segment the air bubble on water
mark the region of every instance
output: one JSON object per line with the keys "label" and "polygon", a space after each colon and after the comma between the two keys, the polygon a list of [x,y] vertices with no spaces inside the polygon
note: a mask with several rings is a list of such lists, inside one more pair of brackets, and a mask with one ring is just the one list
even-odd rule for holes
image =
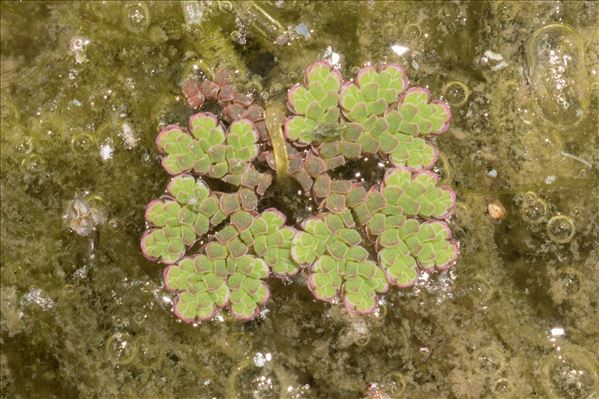
{"label": "air bubble on water", "polygon": [[409,24],[404,28],[404,33],[408,38],[413,39],[417,39],[421,37],[422,35],[422,31],[419,25],[417,24]]}
{"label": "air bubble on water", "polygon": [[43,170],[45,166],[45,162],[42,157],[35,153],[31,153],[26,157],[22,160],[21,165],[23,169],[31,173],[38,173]]}
{"label": "air bubble on water", "polygon": [[571,241],[576,231],[574,223],[570,217],[563,215],[558,215],[551,218],[548,223],[546,227],[549,238],[553,241],[557,243],[563,244]]}
{"label": "air bubble on water", "polygon": [[233,5],[231,1],[223,0],[222,0],[218,2],[218,4],[220,11],[227,12],[229,12],[233,10]]}
{"label": "air bubble on water", "polygon": [[150,12],[148,6],[143,2],[128,2],[123,7],[123,12],[122,16],[123,20],[123,24],[127,30],[133,33],[140,33],[146,30],[150,23]]}
{"label": "air bubble on water", "polygon": [[138,346],[133,337],[127,333],[118,331],[106,340],[105,348],[107,357],[112,361],[120,365],[126,365],[132,362],[137,355],[138,350]]}
{"label": "air bubble on water", "polygon": [[539,29],[532,34],[526,50],[528,73],[533,91],[536,96],[538,106],[544,119],[555,125],[563,127],[572,126],[581,121],[588,108],[590,98],[587,72],[586,68],[584,42],[579,32],[575,29],[569,26],[561,24],[550,24]]}
{"label": "air bubble on water", "polygon": [[202,21],[204,13],[204,8],[202,4],[198,1],[182,1],[181,6],[186,25],[191,25],[200,24]]}
{"label": "air bubble on water", "polygon": [[71,139],[71,146],[72,150],[78,153],[83,154],[89,153],[94,143],[94,138],[90,134],[84,133],[80,133],[76,135]]}
{"label": "air bubble on water", "polygon": [[82,36],[75,36],[71,38],[69,45],[69,50],[74,54],[76,62],[80,64],[87,61],[87,58],[85,54],[85,48],[89,45],[91,41],[87,38]]}
{"label": "air bubble on water", "polygon": [[467,85],[460,81],[452,81],[443,86],[442,90],[443,96],[450,104],[450,105],[458,107],[464,105],[467,101],[470,95],[470,91]]}
{"label": "air bubble on water", "polygon": [[20,154],[24,154],[25,155],[31,153],[33,147],[31,138],[23,135],[26,133],[19,132],[19,142],[15,143],[13,147],[15,152]]}
{"label": "air bubble on water", "polygon": [[528,192],[523,195],[522,203],[520,207],[520,212],[523,220],[530,223],[536,223],[540,222],[544,220],[547,213],[547,203],[542,199],[537,197],[537,195],[533,192]]}

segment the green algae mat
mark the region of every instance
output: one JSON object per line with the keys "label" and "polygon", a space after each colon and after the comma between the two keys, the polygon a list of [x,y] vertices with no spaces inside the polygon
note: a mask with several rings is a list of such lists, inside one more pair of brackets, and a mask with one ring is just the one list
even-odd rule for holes
{"label": "green algae mat", "polygon": [[0,216],[0,397],[5,398],[525,398],[596,399],[599,389],[599,4],[595,2],[221,1],[44,2],[0,2]]}

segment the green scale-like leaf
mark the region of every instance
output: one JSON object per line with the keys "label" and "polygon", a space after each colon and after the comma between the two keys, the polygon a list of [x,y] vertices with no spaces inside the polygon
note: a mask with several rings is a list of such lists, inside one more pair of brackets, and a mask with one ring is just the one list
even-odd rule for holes
{"label": "green scale-like leaf", "polygon": [[195,157],[192,148],[194,140],[187,131],[177,126],[169,126],[157,136],[156,142],[159,149],[167,155],[161,161],[162,165],[169,174],[174,175],[189,171],[194,167]]}
{"label": "green scale-like leaf", "polygon": [[355,223],[351,217],[351,212],[342,212],[348,216],[344,217],[339,214],[327,213],[321,214],[319,218],[308,219],[302,226],[304,230],[297,233],[292,244],[292,252],[297,262],[309,266],[309,270],[307,283],[308,287],[318,299],[331,302],[338,297],[342,298],[349,311],[356,313],[370,313],[376,309],[377,302],[376,298],[378,293],[384,292],[389,288],[383,270],[373,262],[368,260],[368,251],[360,245],[362,241],[361,235],[354,229]]}
{"label": "green scale-like leaf", "polygon": [[[160,150],[165,154],[162,160],[163,165],[169,173],[175,175],[193,170],[197,174],[219,179],[236,186],[251,180],[245,176],[250,168],[250,163],[257,155],[259,150],[257,142],[258,136],[251,121],[247,120],[238,120],[229,125],[229,131],[225,132],[215,115],[208,113],[198,113],[190,118],[189,124],[191,133],[177,126],[169,126],[158,135],[157,144]],[[259,183],[255,182],[250,188]],[[258,179],[261,174],[257,174]]]}
{"label": "green scale-like leaf", "polygon": [[[253,243],[253,248],[256,255],[263,259],[277,277],[285,277],[295,275],[299,270],[299,266],[291,256],[291,242],[296,233],[292,227],[284,226],[286,218],[283,214],[274,209],[270,209],[265,211],[255,219],[249,231],[252,235],[249,238]],[[248,238],[245,239],[247,243]]]}
{"label": "green scale-like leaf", "polygon": [[414,87],[408,90],[402,97],[398,105],[397,109],[399,113],[399,131],[406,134],[423,136],[440,133],[446,130],[451,117],[449,107],[444,103],[439,101],[429,102],[430,95],[427,89]]}
{"label": "green scale-like leaf", "polygon": [[372,66],[368,66],[359,71],[356,82],[345,86],[341,93],[340,100],[340,104],[349,120],[361,123],[366,122],[372,115],[382,115],[389,105],[397,100],[400,94],[407,88],[408,82],[403,69],[395,65],[385,65],[377,72]]}
{"label": "green scale-like leaf", "polygon": [[200,204],[210,199],[208,189],[201,181],[197,182],[191,177],[182,175],[172,179],[169,185],[169,193],[175,194],[181,199],[180,203],[172,199],[154,200],[148,206],[145,214],[146,220],[156,228],[148,230],[142,238],[141,245],[144,255],[150,259],[169,264],[177,261],[184,255],[186,247],[192,246],[197,241],[197,235],[205,234],[209,228],[205,225],[208,217],[198,207],[192,208],[189,203],[194,203],[194,198],[198,200]]}
{"label": "green scale-like leaf", "polygon": [[259,307],[266,303],[270,294],[265,281],[269,274],[269,268],[263,260],[250,255],[244,255],[238,256],[230,249],[230,241],[225,245],[215,242],[209,243],[205,248],[206,255],[199,255],[189,258],[184,258],[175,265],[168,266],[164,273],[165,286],[169,289],[179,293],[174,305],[174,311],[182,320],[190,322],[198,320],[205,320],[213,317],[219,312],[221,308],[228,307],[232,316],[239,319],[246,320],[253,318],[257,315]]}
{"label": "green scale-like leaf", "polygon": [[455,195],[451,189],[441,187],[437,187],[438,177],[430,172],[421,173],[413,175],[408,169],[402,168],[397,168],[387,172],[382,191],[389,205],[386,211],[387,214],[399,213],[399,209],[409,216],[415,216],[441,218],[446,216],[455,204]]}
{"label": "green scale-like leaf", "polygon": [[264,261],[249,255],[236,259],[228,258],[227,263],[233,272],[228,280],[228,285],[231,292],[229,308],[232,316],[239,319],[246,320],[254,318],[258,313],[259,307],[267,302],[270,294],[268,287],[263,280],[268,277],[269,272],[268,267]]}
{"label": "green scale-like leaf", "polygon": [[295,86],[289,90],[288,99],[289,106],[296,115],[290,118],[285,125],[285,131],[288,138],[303,144],[309,144],[315,140],[317,136],[323,135],[327,137],[328,131],[337,131],[340,112],[337,106],[340,86],[342,82],[341,75],[326,62],[319,62],[306,69],[305,76],[306,86]]}
{"label": "green scale-like leaf", "polygon": [[174,311],[182,320],[190,322],[209,319],[216,315],[220,309],[228,304],[230,293],[226,280],[227,276],[225,269],[218,267],[218,263],[203,255],[182,259],[178,264],[167,267],[164,272],[164,279],[166,288],[180,293],[174,304]]}

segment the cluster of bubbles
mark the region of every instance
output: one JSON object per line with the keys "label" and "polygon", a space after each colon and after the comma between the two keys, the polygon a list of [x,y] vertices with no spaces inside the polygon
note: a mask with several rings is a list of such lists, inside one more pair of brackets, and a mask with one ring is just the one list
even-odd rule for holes
{"label": "cluster of bubbles", "polygon": [[545,228],[548,236],[553,242],[560,244],[565,244],[570,242],[574,237],[576,230],[574,222],[570,216],[560,214],[554,215],[549,218],[549,212],[547,202],[543,199],[533,192],[528,192],[516,198],[520,205],[520,213],[523,220],[532,225],[538,225],[546,222]]}
{"label": "cluster of bubbles", "polygon": [[556,398],[572,399],[583,398],[591,398],[599,392],[599,377],[595,359],[585,351],[575,346],[566,346],[560,350],[559,354],[549,354],[543,361],[543,365],[541,369],[542,383],[545,392],[549,397]]}

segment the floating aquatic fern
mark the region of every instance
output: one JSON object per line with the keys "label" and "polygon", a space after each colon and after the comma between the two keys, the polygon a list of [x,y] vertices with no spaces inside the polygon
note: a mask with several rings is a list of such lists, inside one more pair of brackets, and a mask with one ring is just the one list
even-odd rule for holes
{"label": "floating aquatic fern", "polygon": [[[221,107],[221,118],[205,111],[190,117],[189,130],[176,125],[167,126],[158,136],[156,142],[162,156],[162,165],[172,177],[165,196],[149,203],[146,212],[147,230],[142,239],[142,251],[147,258],[167,264],[164,273],[165,287],[177,294],[173,311],[184,321],[191,322],[211,319],[225,308],[236,319],[248,320],[257,316],[271,294],[266,281],[269,276],[290,280],[300,272],[306,275],[306,285],[317,299],[333,303],[341,300],[350,313],[371,313],[377,309],[379,298],[390,286],[407,287],[413,285],[421,273],[449,269],[457,260],[458,248],[446,221],[455,205],[455,193],[451,188],[439,186],[439,177],[430,170],[437,160],[438,152],[431,138],[447,130],[451,117],[449,108],[443,101],[431,100],[427,89],[411,86],[403,69],[393,64],[362,67],[354,80],[345,83],[338,70],[325,62],[318,62],[305,69],[304,83],[293,86],[288,93],[287,105],[292,114],[285,121],[280,108],[270,104],[267,113],[248,96],[238,93],[225,72],[217,72],[214,80],[190,81],[182,87],[191,107],[200,107],[211,100]],[[259,211],[262,199],[277,171],[276,185],[291,177],[298,182],[305,196],[316,202],[313,214],[298,225],[290,225],[283,213],[273,208]],[[336,171],[349,161],[370,157],[393,166],[387,169],[382,181],[363,182],[336,178]],[[277,143],[271,143],[269,137],[277,137]]]}

